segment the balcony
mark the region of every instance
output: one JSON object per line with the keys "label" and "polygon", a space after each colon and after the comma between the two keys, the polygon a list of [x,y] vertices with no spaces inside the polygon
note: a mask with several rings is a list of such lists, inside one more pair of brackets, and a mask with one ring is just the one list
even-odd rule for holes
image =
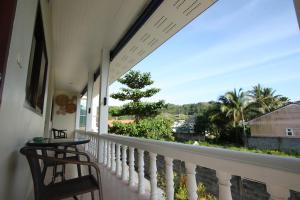
{"label": "balcony", "polygon": [[97,159],[101,168],[104,194],[104,199],[146,199],[162,199],[162,190],[157,185],[158,162],[164,161],[165,180],[166,184],[165,193],[166,199],[174,199],[174,174],[175,168],[173,164],[179,160],[184,163],[187,180],[188,199],[196,200],[198,197],[197,192],[196,167],[203,167],[213,170],[218,181],[218,199],[225,200],[235,199],[231,181],[234,176],[239,176],[243,179],[266,185],[266,195],[275,200],[288,199],[298,199],[294,195],[294,191],[300,191],[300,187],[299,183],[300,177],[300,159],[250,153],[214,148],[194,146],[171,142],[158,141],[146,139],[114,135],[115,134],[103,134],[99,135],[95,132],[76,131],[76,137],[87,137],[92,141],[85,146],[85,150]]}

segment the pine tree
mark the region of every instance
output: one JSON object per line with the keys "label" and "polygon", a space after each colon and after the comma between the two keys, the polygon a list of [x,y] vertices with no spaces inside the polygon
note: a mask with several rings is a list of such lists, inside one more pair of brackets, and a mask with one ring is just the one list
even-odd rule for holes
{"label": "pine tree", "polygon": [[164,101],[152,102],[142,102],[141,99],[143,98],[147,98],[151,97],[161,90],[158,88],[152,88],[146,89],[146,87],[151,85],[155,82],[151,78],[151,73],[141,73],[140,71],[136,71],[130,70],[124,77],[119,79],[118,82],[127,86],[127,88],[121,88],[121,91],[110,95],[112,98],[117,99],[121,101],[125,101],[129,100],[130,102],[122,106],[121,109],[115,109],[111,114],[115,116],[134,115],[136,121],[148,117],[153,117],[159,114],[160,110],[166,106]]}

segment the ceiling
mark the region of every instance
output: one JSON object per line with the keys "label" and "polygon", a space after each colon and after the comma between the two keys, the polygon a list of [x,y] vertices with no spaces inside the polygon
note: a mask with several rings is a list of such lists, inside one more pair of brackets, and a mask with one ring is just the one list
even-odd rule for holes
{"label": "ceiling", "polygon": [[52,18],[52,31],[53,42],[52,46],[53,52],[53,64],[55,71],[56,88],[76,92],[80,92],[84,87],[87,82],[88,70],[96,71],[99,66],[101,55],[101,50],[104,46],[108,49],[112,49],[119,40],[148,4],[150,0],[51,0]]}
{"label": "ceiling", "polygon": [[[111,50],[122,37],[150,2],[146,0],[70,0],[52,0],[52,6],[53,40],[53,62],[55,69],[56,88],[80,93],[86,84],[89,70],[96,71],[101,61],[101,49],[104,48]],[[152,52],[192,20],[213,4],[217,0],[165,0],[160,6],[110,63],[109,83],[112,83]]]}

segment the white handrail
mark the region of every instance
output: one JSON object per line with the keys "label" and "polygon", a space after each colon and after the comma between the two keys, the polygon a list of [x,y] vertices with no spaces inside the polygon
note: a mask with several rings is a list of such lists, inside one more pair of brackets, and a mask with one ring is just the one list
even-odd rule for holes
{"label": "white handrail", "polygon": [[[265,183],[268,185],[275,185],[279,187],[297,191],[300,191],[300,159],[288,157],[284,157],[261,154],[256,153],[242,152],[218,148],[189,145],[179,143],[153,140],[147,139],[130,137],[111,134],[100,134],[99,138],[138,149],[140,149],[167,157],[184,161],[187,163],[192,163],[196,165],[213,169],[220,172],[224,172],[230,175],[235,175]],[[88,132],[87,134],[98,134],[96,133]]]}

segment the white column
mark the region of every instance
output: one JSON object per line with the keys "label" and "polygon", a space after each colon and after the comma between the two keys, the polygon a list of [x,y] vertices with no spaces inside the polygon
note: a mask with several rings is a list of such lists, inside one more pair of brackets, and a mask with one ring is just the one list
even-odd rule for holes
{"label": "white column", "polygon": [[127,181],[127,169],[126,165],[128,164],[126,164],[127,160],[127,151],[126,153],[127,149],[127,146],[123,145],[122,146],[122,179],[123,181]]}
{"label": "white column", "polygon": [[80,109],[81,95],[79,95],[81,94],[77,95],[76,104],[77,104],[76,111],[76,118],[75,125],[75,129],[78,130],[80,129]]}
{"label": "white column", "polygon": [[[100,73],[99,78],[100,76],[99,97],[99,117],[98,126],[99,124],[98,130],[98,134],[107,134],[108,132],[108,89],[109,85],[108,81],[109,77],[109,70],[110,60],[109,51],[103,48],[102,53],[102,60],[100,68]],[[104,147],[103,146],[103,142],[101,139],[98,145],[98,147],[99,155],[104,155],[99,152],[102,152]],[[104,160],[102,156],[99,156],[97,160],[101,163],[103,163],[103,159]]]}
{"label": "white column", "polygon": [[231,184],[230,179],[231,181],[231,175],[228,173],[221,171],[216,171],[216,175],[218,179],[219,189],[219,200],[232,200],[231,189]]}
{"label": "white column", "polygon": [[300,27],[300,0],[294,0],[294,5],[296,13],[296,14],[298,21],[299,29]]}
{"label": "white column", "polygon": [[112,142],[111,149],[111,165],[112,165],[111,169],[114,174],[116,172],[116,168],[115,153],[115,142]]}
{"label": "white column", "polygon": [[158,200],[157,182],[157,169],[156,160],[157,154],[149,152],[150,156],[150,182],[151,190],[150,199],[153,200]]}
{"label": "white column", "polygon": [[121,169],[120,154],[120,144],[116,144],[116,171],[117,177],[121,177]]}
{"label": "white column", "polygon": [[86,125],[86,131],[92,131],[92,97],[93,91],[94,77],[94,73],[91,71],[89,71],[88,76],[88,80],[87,97],[87,102]]}
{"label": "white column", "polygon": [[134,170],[135,172],[134,165],[134,159],[135,161],[134,154],[134,149],[133,147],[129,147],[129,185],[130,187],[134,187]]}
{"label": "white column", "polygon": [[270,200],[288,200],[289,196],[290,196],[290,192],[289,189],[278,186],[274,186],[274,183],[273,183],[268,184],[267,182],[266,186],[267,184],[267,190],[270,195]]}
{"label": "white column", "polygon": [[191,163],[185,163],[187,176],[187,182],[188,198],[190,200],[197,200],[198,197],[197,192],[197,188],[196,177],[195,168],[196,170],[196,165]]}
{"label": "white column", "polygon": [[99,102],[99,98],[93,97],[92,102],[92,107],[91,111],[92,119],[91,127],[92,131],[98,131],[97,124],[97,115]]}
{"label": "white column", "polygon": [[166,192],[167,200],[174,200],[174,183],[173,166],[173,159],[168,157],[165,157],[166,169]]}
{"label": "white column", "polygon": [[107,161],[107,140],[103,140],[103,148],[104,146],[103,150],[104,148],[103,153],[103,162],[104,166],[106,166],[108,162]]}
{"label": "white column", "polygon": [[107,144],[107,163],[108,161],[107,166],[110,170],[111,166],[111,141],[108,141]]}
{"label": "white column", "polygon": [[139,180],[138,185],[138,190],[139,194],[144,194],[145,192],[144,174],[144,150],[139,149],[138,152],[138,182]]}

